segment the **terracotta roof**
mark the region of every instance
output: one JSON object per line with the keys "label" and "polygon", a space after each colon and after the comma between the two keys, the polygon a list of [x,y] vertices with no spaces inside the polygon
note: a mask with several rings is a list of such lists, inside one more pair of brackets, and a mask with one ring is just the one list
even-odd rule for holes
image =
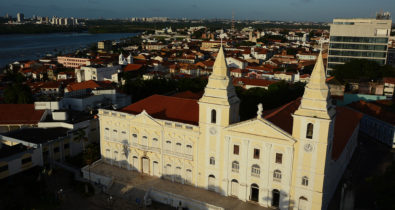
{"label": "terracotta roof", "polygon": [[0,104],[0,124],[37,124],[41,119],[45,111],[43,110],[35,110],[34,105],[35,104]]}
{"label": "terracotta roof", "polygon": [[195,92],[187,91],[183,91],[185,92],[180,92],[173,95],[171,96],[175,97],[189,99],[193,99],[198,100],[202,97],[203,93],[204,92],[193,93]]}
{"label": "terracotta roof", "polygon": [[135,71],[139,70],[144,66],[141,64],[129,64],[125,66],[123,70],[125,71],[123,72]]}
{"label": "terracotta roof", "polygon": [[359,124],[361,118],[362,118],[363,114],[360,113],[352,110],[346,107],[337,107],[336,110],[336,118],[335,122],[333,142],[332,153],[332,159],[336,160],[339,158],[348,142],[353,133],[355,129]]}
{"label": "terracotta roof", "polygon": [[148,97],[126,107],[120,111],[133,114],[139,114],[144,110],[151,116],[158,119],[168,120],[196,125],[198,125],[199,119],[199,111],[198,100],[167,96],[157,95],[153,95]]}
{"label": "terracotta roof", "polygon": [[292,134],[293,123],[293,119],[292,115],[298,108],[300,104],[301,98],[299,98],[286,104],[280,107],[275,109],[269,110],[263,113],[264,118],[268,120],[274,124],[290,134]]}
{"label": "terracotta roof", "polygon": [[51,82],[46,82],[40,87],[43,88],[58,88],[60,87],[60,83],[56,81],[49,81]]}
{"label": "terracotta roof", "polygon": [[[332,154],[332,159],[337,160],[340,156],[353,133],[355,129],[359,124],[359,122],[363,115],[362,114],[345,107],[336,107],[336,118],[335,122],[333,143]],[[263,113],[264,118],[271,122],[282,129],[292,135],[293,119],[292,114],[298,109],[300,104],[301,98],[299,98],[286,104],[276,109],[270,110]]]}
{"label": "terracotta roof", "polygon": [[354,102],[348,105],[350,107],[363,113],[371,116],[391,124],[395,126],[395,112],[391,111],[387,108],[388,106],[389,105],[385,105],[383,101],[377,102],[368,102],[361,100],[360,101]]}
{"label": "terracotta roof", "polygon": [[383,79],[384,83],[386,83],[395,84],[395,77],[384,77]]}
{"label": "terracotta roof", "polygon": [[70,91],[74,91],[86,89],[95,89],[100,87],[103,88],[110,88],[112,87],[111,84],[113,82],[109,81],[98,81],[88,80],[90,81],[86,81],[78,83],[72,83],[68,85],[67,86],[67,90]]}
{"label": "terracotta roof", "polygon": [[279,82],[277,81],[268,80],[262,79],[242,78],[234,78],[233,80],[233,84],[236,85],[238,85],[241,81],[243,84],[244,85],[248,85],[257,86],[266,87],[270,85]]}

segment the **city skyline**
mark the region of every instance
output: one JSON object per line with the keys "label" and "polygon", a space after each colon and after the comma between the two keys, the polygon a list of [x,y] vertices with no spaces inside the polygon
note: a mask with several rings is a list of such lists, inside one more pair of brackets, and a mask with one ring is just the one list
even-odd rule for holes
{"label": "city skyline", "polygon": [[[391,0],[367,1],[369,0],[349,0],[345,2],[338,0],[331,1],[313,0],[284,0],[273,2],[269,2],[257,0],[251,0],[246,3],[233,0],[226,1],[220,0],[214,2],[206,0],[199,1],[193,0],[184,1],[178,0],[166,1],[160,0],[136,1],[116,0],[109,2],[102,0],[86,0],[82,1],[72,0],[66,2],[58,1],[41,0],[35,1],[17,0],[10,3],[5,0],[0,0],[1,9],[0,16],[7,14],[11,15],[15,17],[18,12],[25,14],[25,18],[33,15],[44,16],[57,16],[85,18],[119,18],[142,17],[150,17],[159,16],[173,18],[204,19],[220,18],[231,19],[233,10],[235,15],[235,19],[265,20],[298,21],[330,22],[334,18],[347,18],[356,17],[365,18],[374,17],[377,12],[384,11],[395,12],[395,5],[391,4]],[[358,4],[358,8],[354,7]]]}

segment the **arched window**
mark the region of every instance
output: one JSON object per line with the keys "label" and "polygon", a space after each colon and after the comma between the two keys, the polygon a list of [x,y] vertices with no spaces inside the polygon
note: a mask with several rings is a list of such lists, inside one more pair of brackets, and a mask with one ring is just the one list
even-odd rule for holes
{"label": "arched window", "polygon": [[210,157],[210,165],[215,165],[215,158],[214,157]]}
{"label": "arched window", "polygon": [[214,108],[211,112],[211,123],[216,123],[216,111]]}
{"label": "arched window", "polygon": [[255,164],[252,166],[251,173],[251,175],[257,177],[261,176],[260,175],[260,169],[259,165]]}
{"label": "arched window", "polygon": [[282,178],[281,171],[279,170],[275,170],[273,174],[273,180],[275,181],[279,181],[277,182],[281,181],[281,176]]}
{"label": "arched window", "polygon": [[302,179],[302,185],[307,186],[308,186],[308,177],[307,176],[303,176]]}
{"label": "arched window", "polygon": [[239,170],[239,163],[237,161],[233,161],[232,164],[232,172],[237,172],[238,174]]}
{"label": "arched window", "polygon": [[306,134],[306,138],[311,139],[312,139],[313,135],[313,127],[314,127],[312,123],[308,123],[307,128]]}

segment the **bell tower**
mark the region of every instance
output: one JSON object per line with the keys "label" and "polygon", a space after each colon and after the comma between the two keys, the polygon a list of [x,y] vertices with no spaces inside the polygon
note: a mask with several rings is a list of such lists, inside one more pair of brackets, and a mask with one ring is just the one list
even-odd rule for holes
{"label": "bell tower", "polygon": [[306,86],[300,105],[293,115],[293,128],[292,135],[297,141],[294,146],[295,154],[292,175],[291,199],[295,201],[293,209],[299,209],[303,208],[312,209],[322,209],[323,194],[326,166],[330,163],[333,138],[335,115],[336,113],[334,105],[332,105],[328,86],[326,83],[325,69],[323,64],[322,53],[321,51],[311,75],[310,80]]}
{"label": "bell tower", "polygon": [[226,196],[226,192],[220,189],[225,189],[227,182],[224,178],[225,176],[223,168],[225,167],[223,150],[226,146],[224,132],[224,128],[233,123],[239,122],[239,107],[240,101],[236,94],[229,71],[227,67],[224,50],[221,43],[213,68],[213,72],[209,77],[207,86],[205,88],[204,94],[199,101],[199,126],[200,130],[198,167],[199,173],[200,187],[215,191]]}
{"label": "bell tower", "polygon": [[228,70],[224,51],[222,45],[221,45],[216,59],[213,68],[213,73],[209,76],[208,83],[205,89],[203,97],[199,101],[199,126],[216,126],[225,127],[232,123],[239,122],[239,105],[240,101],[236,94],[235,89],[232,83],[229,70]]}

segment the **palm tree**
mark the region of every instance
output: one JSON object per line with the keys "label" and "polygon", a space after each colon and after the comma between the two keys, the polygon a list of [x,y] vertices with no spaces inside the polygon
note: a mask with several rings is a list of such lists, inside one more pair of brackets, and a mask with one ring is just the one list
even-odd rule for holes
{"label": "palm tree", "polygon": [[75,136],[73,139],[75,142],[82,142],[82,147],[84,152],[85,150],[85,142],[89,141],[88,140],[87,136],[86,138],[86,133],[84,129],[82,128],[80,128],[74,132]]}

